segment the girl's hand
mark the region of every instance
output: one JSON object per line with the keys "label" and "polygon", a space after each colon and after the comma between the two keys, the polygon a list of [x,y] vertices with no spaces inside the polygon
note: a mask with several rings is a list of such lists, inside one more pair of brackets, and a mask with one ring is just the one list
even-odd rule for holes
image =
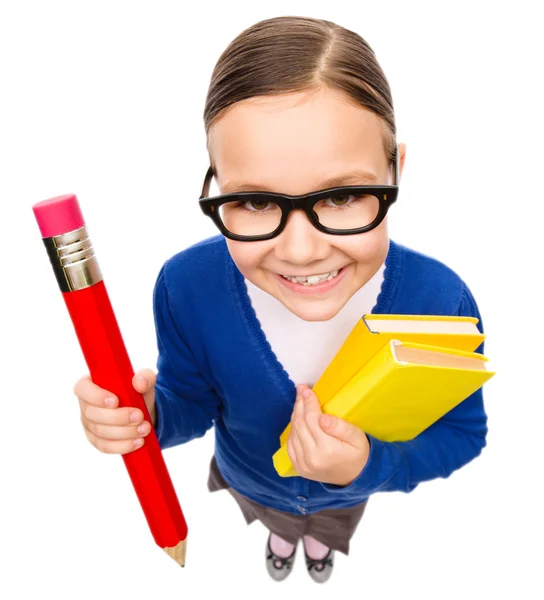
{"label": "girl's hand", "polygon": [[[343,486],[349,485],[360,474],[367,462],[370,449],[368,438],[361,429],[342,419],[323,413],[317,396],[308,386],[300,385],[297,389],[297,396],[291,420],[291,430],[287,444],[288,454],[298,475],[316,481]],[[309,392],[308,396],[304,398],[304,392]]]}
{"label": "girl's hand", "polygon": [[[119,407],[119,400],[113,393],[96,385],[91,379],[89,375],[83,377],[74,385],[74,392],[80,402],[81,420],[86,436],[90,443],[103,453],[116,454],[126,454],[142,446],[147,436],[156,423],[156,416],[154,390],[156,375],[151,369],[143,369],[134,374],[132,385],[137,392],[142,394],[153,423],[144,420],[144,414],[140,409],[128,407]],[[112,403],[105,402],[107,398],[112,398]]]}

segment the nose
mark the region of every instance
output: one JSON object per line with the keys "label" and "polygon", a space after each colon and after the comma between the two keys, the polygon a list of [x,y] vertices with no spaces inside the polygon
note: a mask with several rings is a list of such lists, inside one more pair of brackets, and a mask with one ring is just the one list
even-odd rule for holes
{"label": "nose", "polygon": [[276,237],[275,252],[277,258],[285,264],[289,263],[293,265],[303,266],[323,260],[329,255],[330,249],[330,244],[327,239],[327,235],[316,229],[302,210],[297,209],[290,212],[285,228],[280,235]]}

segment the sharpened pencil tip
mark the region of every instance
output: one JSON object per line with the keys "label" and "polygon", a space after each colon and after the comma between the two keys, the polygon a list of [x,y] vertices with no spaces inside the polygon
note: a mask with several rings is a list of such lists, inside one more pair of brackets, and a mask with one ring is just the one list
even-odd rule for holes
{"label": "sharpened pencil tip", "polygon": [[187,538],[179,542],[176,546],[172,547],[166,547],[162,549],[182,567],[185,567],[186,553]]}

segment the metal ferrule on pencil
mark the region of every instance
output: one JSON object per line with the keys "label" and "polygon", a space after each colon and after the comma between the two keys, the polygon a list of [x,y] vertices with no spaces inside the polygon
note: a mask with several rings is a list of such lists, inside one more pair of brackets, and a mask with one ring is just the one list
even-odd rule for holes
{"label": "metal ferrule on pencil", "polygon": [[55,274],[57,281],[62,292],[82,290],[99,282],[103,279],[86,227],[86,226],[54,237],[42,238]]}

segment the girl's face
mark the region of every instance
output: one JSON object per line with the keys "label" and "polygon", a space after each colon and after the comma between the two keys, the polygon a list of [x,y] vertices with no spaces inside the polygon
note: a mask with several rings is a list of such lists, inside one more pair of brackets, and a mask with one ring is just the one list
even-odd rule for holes
{"label": "girl's face", "polygon": [[[232,105],[210,128],[208,141],[210,154],[214,160],[216,180],[221,193],[240,191],[269,191],[297,195],[341,185],[391,184],[391,171],[384,151],[382,132],[377,115],[346,100],[344,96],[330,89],[323,89],[318,92],[276,95],[248,99]],[[226,239],[229,251],[240,272],[252,283],[273,296],[300,318],[309,321],[324,321],[333,318],[356,292],[371,279],[386,258],[389,242],[386,218],[377,228],[361,234],[349,235],[332,235],[318,231],[302,211],[297,210],[290,213],[285,230],[277,238],[261,241],[243,242]],[[330,273],[342,269],[340,273],[322,289],[293,284],[281,276],[306,276]],[[405,145],[399,143],[400,173],[404,165]]]}

